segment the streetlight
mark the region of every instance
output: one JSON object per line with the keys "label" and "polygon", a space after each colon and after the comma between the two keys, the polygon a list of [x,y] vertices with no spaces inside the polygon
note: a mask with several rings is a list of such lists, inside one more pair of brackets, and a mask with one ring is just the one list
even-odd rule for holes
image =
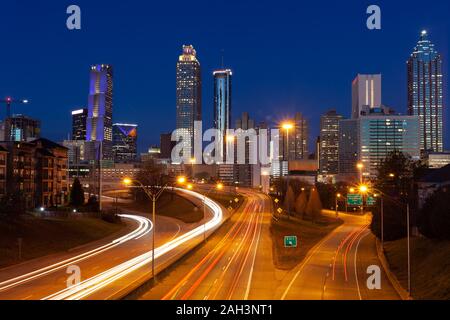
{"label": "streetlight", "polygon": [[[153,222],[152,243],[152,274],[154,282],[156,282],[155,267],[155,244],[156,222],[156,202],[162,194],[165,189],[167,188],[168,184],[162,187],[156,192],[152,192],[138,180],[127,178],[123,178],[123,182],[126,186],[130,186],[134,182],[138,184],[138,185],[146,194],[152,201],[152,218]],[[180,181],[182,177],[177,179]]]}
{"label": "streetlight", "polygon": [[339,215],[338,210],[338,205],[339,207],[338,203],[338,199],[342,198],[341,197],[341,194],[339,193],[337,194],[336,195],[335,201],[336,217],[340,216]]}
{"label": "streetlight", "polygon": [[[211,187],[203,196],[203,210],[204,220],[203,225],[204,233],[203,231],[204,237],[204,242],[206,242],[206,199],[207,197],[214,189],[221,190],[223,189],[223,184],[219,183],[214,187]],[[190,190],[194,189],[193,188],[192,184],[188,184],[187,187]]]}
{"label": "streetlight", "polygon": [[361,214],[364,215],[364,196],[368,191],[368,186],[366,185],[360,185],[359,188],[359,190],[362,196],[362,203],[361,210]]}

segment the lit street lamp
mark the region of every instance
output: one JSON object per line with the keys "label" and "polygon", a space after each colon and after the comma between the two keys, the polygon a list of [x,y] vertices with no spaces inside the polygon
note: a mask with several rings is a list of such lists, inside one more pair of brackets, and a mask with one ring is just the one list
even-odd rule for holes
{"label": "lit street lamp", "polygon": [[[203,215],[204,215],[203,219],[204,219],[203,225],[204,233],[203,231],[204,237],[204,242],[206,242],[206,199],[209,194],[215,189],[220,190],[222,190],[224,186],[223,185],[222,183],[218,183],[217,185],[207,190],[208,191],[204,194],[203,195]],[[193,189],[193,185],[191,184],[189,184],[186,186],[188,190],[192,190]],[[180,184],[182,184],[187,181],[184,179],[180,179],[177,181],[185,181]]]}
{"label": "lit street lamp", "polygon": [[[159,198],[167,187],[167,184],[161,187],[157,192],[153,192],[149,190],[148,186],[144,186],[140,181],[134,179],[126,178],[122,180],[126,186],[130,186],[134,182],[141,188],[152,201],[152,218],[153,222],[152,243],[152,273],[153,279],[156,283],[155,266],[155,243],[156,223],[156,203]],[[183,177],[179,177],[178,181],[182,180]],[[185,182],[185,177],[184,180]]]}
{"label": "lit street lamp", "polygon": [[336,217],[340,216],[339,215],[338,208],[339,208],[338,199],[342,198],[341,197],[341,195],[339,192],[337,195],[336,193],[335,201]]}

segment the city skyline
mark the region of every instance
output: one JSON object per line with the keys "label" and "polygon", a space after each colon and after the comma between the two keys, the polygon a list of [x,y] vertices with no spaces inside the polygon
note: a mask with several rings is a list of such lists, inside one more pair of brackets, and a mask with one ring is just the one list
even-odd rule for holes
{"label": "city skyline", "polygon": [[[31,71],[37,67],[27,68],[27,77],[16,77],[26,72],[20,68],[0,83],[5,95],[29,98],[31,102],[28,106],[15,106],[13,111],[41,119],[43,126],[43,135],[57,141],[62,141],[70,131],[70,111],[77,106],[86,104],[87,68],[93,63],[111,63],[115,70],[114,120],[141,124],[139,149],[143,150],[154,144],[158,144],[159,134],[175,128],[175,108],[173,63],[182,44],[191,43],[197,50],[202,62],[202,94],[204,123],[213,123],[213,81],[211,73],[219,64],[223,54],[226,66],[231,66],[235,74],[233,118],[243,111],[249,111],[257,121],[264,121],[273,124],[298,112],[303,113],[310,124],[309,149],[312,150],[320,127],[319,117],[329,109],[334,108],[345,117],[350,117],[351,95],[348,84],[358,73],[381,73],[383,77],[383,100],[398,112],[407,113],[406,84],[406,61],[418,40],[422,29],[429,30],[430,38],[442,55],[444,63],[444,82],[447,87],[448,63],[448,23],[439,18],[448,4],[439,3],[425,16],[412,11],[399,18],[402,23],[398,27],[390,13],[398,9],[397,5],[382,2],[383,14],[383,27],[381,31],[370,31],[365,28],[365,9],[363,5],[356,5],[347,15],[361,16],[353,21],[347,21],[340,28],[349,34],[342,41],[339,65],[322,59],[322,68],[312,72],[311,67],[303,62],[312,58],[310,53],[296,50],[301,41],[296,41],[282,46],[270,32],[268,45],[255,46],[252,41],[247,45],[242,45],[251,30],[252,15],[247,22],[238,16],[236,23],[244,28],[246,36],[230,38],[229,30],[217,30],[226,38],[209,41],[209,35],[202,33],[198,38],[194,34],[205,26],[200,21],[187,28],[178,36],[162,41],[158,51],[153,50],[150,56],[161,61],[161,66],[152,66],[151,59],[144,62],[137,60],[141,69],[128,71],[123,65],[129,59],[95,47],[93,53],[74,57],[80,49],[74,48],[64,56],[72,62],[66,67],[70,76],[65,89],[50,101],[44,100],[47,84],[41,79],[42,90],[37,90],[28,83],[44,76]],[[334,37],[339,30],[317,29],[302,34],[303,41],[312,41],[317,56],[324,57],[329,49],[337,44]],[[290,62],[290,68],[286,68],[286,62],[279,59],[265,59],[264,68],[259,68],[263,54],[258,56],[258,51],[270,50],[272,46]],[[82,29],[78,35],[68,34],[54,34],[56,38],[69,38],[77,43],[87,45],[93,38]],[[366,53],[361,57],[346,58],[344,53],[354,49],[354,45],[345,46],[353,35],[358,41],[358,46]],[[307,27],[309,19],[304,22],[290,22],[284,39]],[[339,14],[343,9],[331,3],[326,9],[321,11],[320,20]],[[81,4],[86,19],[98,9],[97,5]],[[49,63],[46,75],[55,77],[61,75],[60,69]],[[112,27],[119,40],[125,33],[138,27],[130,22],[123,32]],[[270,16],[268,4],[264,2],[257,6],[259,12]],[[445,125],[448,120],[448,95],[444,90]],[[303,15],[305,11],[292,3],[286,6]],[[160,110],[157,122],[151,119],[151,111]],[[52,108],[52,116],[38,112],[43,108]],[[42,29],[53,27],[53,19],[42,25]],[[149,74],[150,69],[153,76],[142,82],[142,74]],[[445,126],[445,146],[448,146],[449,132]],[[389,52],[377,48],[383,43],[389,46]],[[294,51],[300,58],[293,62],[290,51]],[[319,9],[311,4],[307,9],[312,13]],[[32,12],[29,8],[22,13],[24,19]],[[5,28],[14,32],[15,25],[11,24]],[[20,53],[24,59],[26,67],[28,54]],[[140,41],[132,41],[133,47],[138,48]],[[315,40],[325,33],[326,37],[319,42]],[[141,49],[146,53],[148,48],[144,44]],[[230,11],[238,5],[230,4]],[[145,123],[143,119],[149,119],[151,125]],[[130,55],[141,55],[134,50]],[[115,13],[118,8],[108,8]],[[271,22],[262,29],[273,26]],[[51,52],[47,52],[48,58],[52,57]],[[3,53],[10,59],[9,53]],[[47,59],[46,54],[40,59]],[[175,10],[174,16],[180,14]],[[7,66],[5,72],[9,75]]]}

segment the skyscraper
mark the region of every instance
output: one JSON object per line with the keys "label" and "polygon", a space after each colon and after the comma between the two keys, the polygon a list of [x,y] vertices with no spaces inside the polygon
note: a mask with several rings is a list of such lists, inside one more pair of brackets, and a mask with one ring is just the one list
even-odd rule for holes
{"label": "skyscraper", "polygon": [[112,146],[113,137],[112,130],[113,96],[113,70],[112,66],[104,64],[91,66],[90,77],[90,86],[88,102],[88,114],[86,130],[86,140],[89,141],[94,142],[97,149],[101,143],[102,154],[102,158],[110,160],[113,159]]}
{"label": "skyscraper", "polygon": [[[288,131],[280,127],[280,151],[285,161],[308,159],[308,126],[307,121],[301,113],[297,112],[293,121],[293,128]],[[287,140],[287,133],[290,136]],[[288,144],[288,147],[285,146]]]}
{"label": "skyscraper", "polygon": [[382,95],[381,86],[381,74],[370,75],[358,74],[356,78],[352,81],[352,118],[355,119],[359,118],[360,115],[365,106],[372,108],[381,106]]}
{"label": "skyscraper", "polygon": [[194,156],[194,121],[201,121],[202,104],[201,93],[201,71],[200,64],[196,56],[196,52],[192,45],[184,45],[182,54],[179,57],[176,68],[176,109],[176,128],[186,137],[191,137],[184,143],[186,154],[182,155],[185,160]]}
{"label": "skyscraper", "polygon": [[86,108],[76,110],[72,111],[72,140],[76,141],[85,140],[86,140],[86,128],[88,113],[88,109]]}
{"label": "skyscraper", "polygon": [[408,111],[410,115],[415,115],[419,117],[420,127],[420,143],[421,151],[443,152],[443,84],[442,61],[440,54],[436,51],[433,43],[428,39],[428,35],[426,31],[422,31],[420,38],[416,46],[407,63],[408,89]]}
{"label": "skyscraper", "polygon": [[136,124],[125,124],[117,123],[113,125],[113,146],[114,160],[117,162],[122,162],[135,161],[137,156],[137,137],[138,137]]}
{"label": "skyscraper", "polygon": [[334,175],[338,173],[339,165],[339,122],[342,118],[342,115],[337,114],[336,110],[331,110],[324,114],[321,118],[320,146],[319,151],[319,159],[320,173],[323,175]]}
{"label": "skyscraper", "polygon": [[231,128],[231,85],[232,71],[228,69],[218,70],[213,72],[214,80],[214,127],[224,134],[226,134],[226,130]]}

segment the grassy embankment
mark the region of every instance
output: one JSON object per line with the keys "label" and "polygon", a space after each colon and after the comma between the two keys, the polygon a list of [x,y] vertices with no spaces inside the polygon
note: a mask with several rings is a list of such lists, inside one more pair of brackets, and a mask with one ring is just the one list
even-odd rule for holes
{"label": "grassy embankment", "polygon": [[[119,231],[125,225],[108,223],[100,219],[89,218],[69,219],[43,219],[30,216],[25,216],[18,220],[0,221],[0,268],[28,260],[55,253],[63,251],[97,240],[101,239]],[[22,238],[22,258],[19,260],[19,238]]]}
{"label": "grassy embankment", "polygon": [[[412,295],[414,299],[437,300],[450,300],[450,241],[436,241],[423,238],[413,238],[411,242],[411,279]],[[391,270],[397,277],[404,288],[407,288],[407,243],[406,239],[385,243],[385,251]]]}

